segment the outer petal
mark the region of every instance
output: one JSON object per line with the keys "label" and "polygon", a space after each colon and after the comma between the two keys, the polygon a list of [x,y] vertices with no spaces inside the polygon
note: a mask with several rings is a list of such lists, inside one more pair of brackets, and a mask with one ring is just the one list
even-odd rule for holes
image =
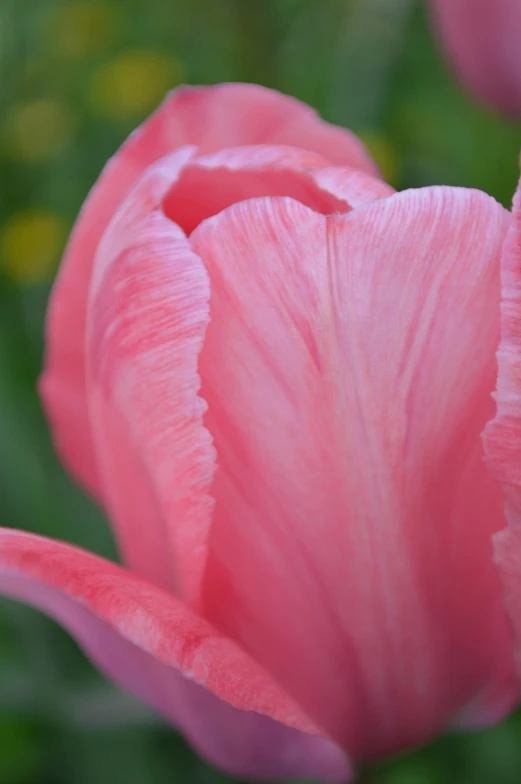
{"label": "outer petal", "polygon": [[510,114],[521,116],[521,4],[518,0],[432,0],[434,12],[446,50],[463,80],[478,96]]}
{"label": "outer petal", "polygon": [[203,153],[208,153],[230,146],[261,143],[288,144],[327,155],[329,161],[374,173],[375,169],[361,142],[351,133],[323,122],[313,110],[294,99],[255,85],[228,84],[213,87],[181,88],[171,93],[161,107],[127,141],[105,168],[85,203],[70,239],[52,297],[48,316],[46,365],[40,388],[58,448],[73,474],[92,493],[100,499],[101,487],[88,420],[85,390],[85,329],[88,294],[93,261],[98,243],[114,213],[144,170],[155,161],[184,145],[198,145]]}
{"label": "outer petal", "polygon": [[240,201],[259,196],[290,196],[320,213],[346,212],[361,204],[392,195],[395,191],[384,182],[363,172],[347,167],[329,167],[327,160],[313,153],[285,146],[256,145],[231,148],[209,155],[196,157],[186,165],[166,196],[163,207],[166,214],[189,235],[201,221]]}
{"label": "outer petal", "polygon": [[105,502],[116,529],[126,565],[156,584],[194,599],[206,561],[206,540],[213,507],[208,491],[214,473],[214,452],[208,431],[203,425],[204,402],[197,395],[199,384],[197,362],[209,316],[209,282],[203,263],[194,253],[181,229],[166,218],[161,209],[162,194],[169,188],[177,168],[177,152],[153,165],[118,211],[99,247],[92,277],[87,330],[87,395],[97,457],[103,481]]}
{"label": "outer petal", "polygon": [[511,668],[511,641],[491,554],[490,535],[504,524],[500,495],[483,464],[480,433],[491,413],[498,331],[499,257],[509,215],[491,199],[477,192],[437,188],[402,193],[344,215],[325,218],[288,199],[260,199],[236,205],[200,225],[190,237],[195,250],[204,260],[211,279],[211,319],[200,360],[201,392],[209,407],[205,420],[218,452],[218,468],[213,490],[216,500],[205,594],[207,616],[261,661],[327,732],[356,756],[376,756],[426,739],[465,709],[473,721],[488,720],[509,709],[515,696]]}
{"label": "outer petal", "polygon": [[[94,258],[102,234],[126,195],[142,173],[151,163],[169,152],[164,139],[157,137],[157,120],[155,117],[135,132],[117,154],[106,166],[83,206],[69,241],[51,299],[47,318],[45,367],[39,387],[58,450],[75,478],[100,500],[102,495],[99,471],[92,441],[85,388],[85,346],[87,305]],[[178,153],[177,169],[190,157],[194,148],[186,147]],[[171,176],[176,177],[172,166]]]}
{"label": "outer petal", "polygon": [[518,674],[521,679],[521,186],[514,199],[512,224],[503,250],[501,268],[502,288],[501,311],[501,340],[497,354],[498,364],[497,390],[496,394],[497,406],[496,416],[487,426],[484,433],[484,443],[488,464],[502,489],[508,528],[495,535],[495,554],[505,589],[506,601],[516,638],[516,659]]}
{"label": "outer petal", "polygon": [[307,775],[317,776],[329,781],[344,781],[348,775],[347,761],[341,751],[328,741],[299,732],[268,717],[272,716],[293,726],[309,727],[309,723],[258,667],[232,643],[170,596],[107,561],[67,545],[20,532],[0,529],[0,591],[43,610],[68,629],[90,658],[105,674],[152,706],[183,731],[196,749],[213,763],[237,775],[274,778]]}

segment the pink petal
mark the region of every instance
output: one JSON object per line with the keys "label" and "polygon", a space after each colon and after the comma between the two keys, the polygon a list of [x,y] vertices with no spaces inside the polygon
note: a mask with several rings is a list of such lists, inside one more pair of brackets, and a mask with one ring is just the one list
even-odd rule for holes
{"label": "pink petal", "polygon": [[497,404],[496,416],[487,426],[484,433],[484,442],[487,461],[502,490],[508,527],[495,536],[495,553],[505,590],[507,606],[515,633],[517,653],[516,660],[518,674],[521,679],[521,185],[515,196],[513,208],[513,219],[503,251],[501,263],[502,294],[501,305],[501,340],[497,354],[498,370],[496,398]]}
{"label": "pink petal", "polygon": [[521,452],[521,355],[521,183],[513,202],[513,217],[501,256],[501,339],[497,354],[498,372],[496,393],[497,409],[495,417],[485,428],[484,441],[488,463],[500,485],[505,499],[507,522],[514,527],[521,525],[521,465],[519,460]]}
{"label": "pink petal", "polygon": [[[69,242],[51,298],[47,319],[45,369],[40,381],[39,388],[52,429],[57,448],[72,474],[87,490],[101,500],[102,494],[99,473],[90,431],[85,390],[85,346],[86,312],[94,257],[101,237],[114,213],[145,168],[158,158],[170,152],[157,139],[157,116],[152,119],[134,133],[114,158],[109,161],[82,208]],[[179,153],[178,166],[191,155],[192,148],[185,148]]]}
{"label": "pink petal", "polygon": [[290,196],[321,213],[345,212],[364,203],[392,195],[395,191],[384,182],[358,170],[345,167],[329,167],[327,160],[313,153],[285,146],[258,145],[230,148],[211,155],[196,157],[185,166],[164,200],[164,212],[189,234],[206,218],[239,201],[259,196],[276,195]]}
{"label": "pink petal", "polygon": [[183,143],[197,144],[203,154],[234,146],[265,144],[294,146],[322,155],[333,164],[348,166],[375,175],[379,172],[362,142],[352,132],[326,122],[311,108],[297,99],[255,84],[228,83],[207,87],[183,87],[171,93],[164,105],[170,113],[162,115],[167,121],[166,132],[176,139],[181,138]]}
{"label": "pink petal", "polygon": [[88,293],[93,261],[97,246],[112,216],[141,174],[151,163],[184,145],[198,145],[205,154],[225,147],[260,143],[288,144],[326,155],[331,162],[375,173],[376,169],[360,141],[351,133],[322,121],[314,111],[297,100],[256,85],[226,84],[211,87],[181,88],[170,94],[162,105],[125,143],[115,156],[106,166],[84,205],[70,239],[51,300],[47,326],[47,349],[45,369],[40,388],[58,449],[74,476],[96,497],[101,498],[100,480],[90,432],[85,391],[85,329]]}
{"label": "pink petal", "polygon": [[460,75],[463,82],[480,97],[510,114],[521,116],[521,3],[517,0],[432,0],[434,13],[447,53]]}
{"label": "pink petal", "polygon": [[483,465],[480,434],[491,413],[498,331],[499,257],[509,214],[480,192],[435,188],[398,194],[343,215],[324,217],[287,198],[259,199],[235,205],[200,225],[190,237],[195,251],[203,258],[211,280],[210,322],[200,359],[201,393],[209,407],[205,419],[217,449],[218,467],[212,491],[216,500],[204,597],[207,616],[261,662],[327,732],[356,756],[371,757],[420,742],[463,713],[474,722],[489,720],[509,709],[515,696],[511,668],[511,640],[491,555],[490,535],[504,524],[500,493]]}
{"label": "pink petal", "polygon": [[105,503],[116,530],[126,565],[153,583],[195,600],[206,561],[207,533],[214,507],[208,491],[214,474],[214,452],[208,431],[203,425],[204,401],[198,397],[199,382],[197,364],[209,316],[209,281],[202,261],[193,253],[183,232],[164,216],[160,205],[178,170],[178,152],[153,164],[120,208],[99,245],[92,277],[87,327],[87,394],[97,458],[103,481]]}
{"label": "pink petal", "polygon": [[13,598],[26,602],[50,615],[70,632],[92,661],[111,679],[151,705],[176,727],[180,728],[194,747],[212,763],[236,775],[274,778],[311,775],[330,781],[344,781],[348,775],[347,761],[341,751],[327,740],[302,733],[292,727],[310,728],[309,722],[258,666],[229,641],[175,599],[111,563],[71,546],[21,532],[0,528],[0,591]]}

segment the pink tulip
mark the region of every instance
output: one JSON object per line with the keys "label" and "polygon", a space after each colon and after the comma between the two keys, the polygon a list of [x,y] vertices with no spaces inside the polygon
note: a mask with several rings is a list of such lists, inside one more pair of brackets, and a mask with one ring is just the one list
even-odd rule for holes
{"label": "pink tulip", "polygon": [[462,80],[478,97],[508,114],[521,117],[521,0],[432,0],[434,14],[448,57],[452,61]]}
{"label": "pink tulip", "polygon": [[[46,366],[40,388],[58,448],[69,469],[98,500],[110,517],[126,569],[60,542],[6,529],[0,535],[0,589],[45,611],[65,626],[102,671],[158,710],[210,761],[237,775],[263,778],[316,777],[332,782],[349,779],[352,759],[371,759],[423,742],[448,725],[474,726],[495,721],[508,712],[520,694],[513,667],[513,638],[492,553],[492,537],[506,525],[500,489],[484,462],[481,432],[495,414],[496,354],[500,331],[500,270],[505,236],[512,232],[503,258],[506,274],[497,423],[489,426],[489,454],[511,507],[521,508],[511,481],[517,477],[515,435],[521,361],[512,349],[521,332],[516,316],[520,260],[511,215],[484,193],[441,186],[396,194],[378,179],[362,145],[349,132],[327,125],[301,103],[256,86],[224,85],[177,90],[109,162],[84,207],[72,235],[49,310]],[[507,576],[510,604],[517,604]]]}

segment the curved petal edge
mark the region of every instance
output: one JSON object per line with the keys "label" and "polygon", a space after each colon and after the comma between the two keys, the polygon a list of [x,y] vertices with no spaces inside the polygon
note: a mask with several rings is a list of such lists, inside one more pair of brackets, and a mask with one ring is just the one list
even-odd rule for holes
{"label": "curved petal edge", "polygon": [[11,529],[0,529],[0,592],[31,605],[51,616],[69,631],[89,657],[108,677],[153,707],[186,735],[194,747],[212,762],[236,775],[270,779],[312,775],[329,782],[345,782],[350,776],[349,764],[343,752],[328,740],[307,733],[315,730],[299,710],[270,680],[266,674],[236,646],[170,596],[107,561],[72,546]]}
{"label": "curved petal edge", "polygon": [[507,528],[494,536],[495,558],[505,590],[505,601],[515,636],[517,674],[521,681],[521,182],[513,201],[513,216],[501,258],[501,338],[497,355],[498,371],[496,394],[497,409],[495,418],[488,423],[483,435],[484,445],[487,463],[498,482],[503,495]]}

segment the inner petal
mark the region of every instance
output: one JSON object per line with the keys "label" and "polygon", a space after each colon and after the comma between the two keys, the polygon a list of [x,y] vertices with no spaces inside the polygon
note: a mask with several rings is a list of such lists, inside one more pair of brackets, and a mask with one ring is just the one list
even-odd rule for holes
{"label": "inner petal", "polygon": [[331,169],[327,160],[315,153],[283,146],[254,145],[245,147],[228,149],[212,155],[202,156],[187,164],[164,199],[163,208],[166,215],[175,222],[189,235],[203,220],[216,214],[235,203],[260,196],[289,196],[321,214],[345,213],[360,203],[391,195],[394,191],[388,185],[365,173],[344,167]]}

